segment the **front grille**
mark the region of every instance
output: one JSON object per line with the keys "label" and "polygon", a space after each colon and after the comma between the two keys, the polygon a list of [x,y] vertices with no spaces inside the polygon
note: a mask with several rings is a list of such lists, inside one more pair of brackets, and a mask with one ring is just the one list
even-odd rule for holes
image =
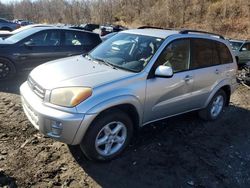
{"label": "front grille", "polygon": [[44,99],[45,95],[45,89],[44,89],[40,86],[29,76],[27,81],[29,86],[31,89],[39,98]]}

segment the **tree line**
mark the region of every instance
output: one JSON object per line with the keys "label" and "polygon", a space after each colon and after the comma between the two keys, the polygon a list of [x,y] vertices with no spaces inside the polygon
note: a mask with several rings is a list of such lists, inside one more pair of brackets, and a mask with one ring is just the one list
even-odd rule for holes
{"label": "tree line", "polygon": [[8,4],[4,4],[0,2],[0,17],[4,17],[8,19],[19,18],[31,20],[36,23],[64,23],[71,24],[94,23],[104,24],[107,23],[115,23],[127,26],[134,27],[142,25],[148,25],[169,28],[184,28],[201,29],[213,32],[217,32],[224,35],[235,37],[239,37],[250,38],[250,1],[242,0],[38,0],[34,1],[30,0],[24,0]]}

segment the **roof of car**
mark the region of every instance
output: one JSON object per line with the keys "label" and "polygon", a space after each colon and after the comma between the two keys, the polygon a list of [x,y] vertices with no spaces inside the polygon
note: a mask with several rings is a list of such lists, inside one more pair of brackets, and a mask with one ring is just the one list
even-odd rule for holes
{"label": "roof of car", "polygon": [[144,35],[149,36],[156,37],[164,39],[170,36],[170,35],[179,34],[190,34],[190,36],[202,36],[211,37],[211,39],[215,39],[217,40],[219,39],[225,41],[225,38],[221,35],[215,33],[211,33],[206,31],[195,30],[185,29],[176,30],[172,29],[168,29],[153,27],[144,26],[137,29],[121,31],[124,33],[129,33],[133,34]]}
{"label": "roof of car", "polygon": [[162,38],[166,38],[171,35],[176,34],[177,34],[180,32],[176,30],[168,30],[158,29],[154,29],[148,28],[150,29],[136,29],[121,31],[124,33],[136,34],[141,35],[145,35],[155,37]]}
{"label": "roof of car", "polygon": [[53,29],[62,30],[67,30],[78,31],[83,32],[97,34],[95,33],[84,30],[74,29],[67,27],[63,27],[51,26],[53,27],[49,26],[44,26],[46,27],[33,27],[28,30],[32,31],[31,30],[35,32],[49,29],[50,30],[55,30]]}

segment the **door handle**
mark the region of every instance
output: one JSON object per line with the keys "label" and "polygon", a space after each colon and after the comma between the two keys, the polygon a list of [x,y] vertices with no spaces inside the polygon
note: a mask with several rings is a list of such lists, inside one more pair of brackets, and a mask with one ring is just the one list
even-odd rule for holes
{"label": "door handle", "polygon": [[188,82],[189,81],[193,79],[193,76],[189,75],[187,75],[186,77],[185,75],[184,81]]}
{"label": "door handle", "polygon": [[217,68],[215,71],[215,74],[219,74],[220,72]]}

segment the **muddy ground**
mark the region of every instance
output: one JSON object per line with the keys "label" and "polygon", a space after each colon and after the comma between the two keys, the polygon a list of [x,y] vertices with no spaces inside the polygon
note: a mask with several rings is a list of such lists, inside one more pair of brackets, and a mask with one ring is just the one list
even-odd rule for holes
{"label": "muddy ground", "polygon": [[38,133],[28,121],[22,110],[18,91],[18,87],[25,78],[19,78],[12,81],[0,83],[0,187],[106,187],[110,188],[127,187],[131,188],[162,187],[178,187],[182,188],[189,187],[220,187],[236,188],[241,187],[250,187],[250,90],[246,87],[240,86],[232,97],[230,105],[226,110],[223,117],[219,120],[214,122],[205,122],[199,119],[195,112],[158,122],[143,128],[128,149],[116,160],[106,163],[94,163],[86,160],[77,146],[69,147],[63,143],[57,142]]}

